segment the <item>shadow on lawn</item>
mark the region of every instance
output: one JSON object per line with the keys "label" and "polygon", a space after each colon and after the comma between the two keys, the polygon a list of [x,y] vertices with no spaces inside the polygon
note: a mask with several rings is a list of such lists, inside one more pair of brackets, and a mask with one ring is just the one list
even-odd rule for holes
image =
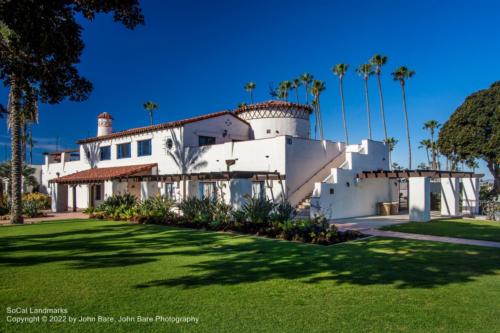
{"label": "shadow on lawn", "polygon": [[277,279],[298,280],[308,284],[326,281],[363,285],[380,284],[394,284],[401,288],[412,287],[429,288],[441,285],[471,281],[480,275],[496,275],[500,269],[500,251],[496,249],[469,247],[460,245],[391,239],[373,239],[326,247],[255,238],[231,236],[219,233],[146,225],[110,224],[102,226],[57,233],[5,237],[0,240],[0,266],[29,266],[47,263],[66,263],[75,269],[104,268],[120,267],[147,263],[159,260],[168,260],[169,256],[187,257],[186,264],[181,268],[189,268],[189,274],[170,279],[153,280],[136,286],[134,288],[171,287],[195,288],[203,286],[248,283]]}

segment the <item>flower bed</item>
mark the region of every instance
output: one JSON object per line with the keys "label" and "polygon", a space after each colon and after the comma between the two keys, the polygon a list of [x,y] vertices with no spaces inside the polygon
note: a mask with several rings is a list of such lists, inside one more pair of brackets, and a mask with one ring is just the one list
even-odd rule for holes
{"label": "flower bed", "polygon": [[[187,198],[176,207],[172,201],[162,196],[153,197],[140,202],[130,194],[110,196],[99,208],[86,210],[90,218],[135,221],[139,223],[147,223],[219,231],[229,231],[266,237],[315,244],[328,245],[364,237],[359,231],[349,231],[341,232],[334,226],[329,224],[325,217],[321,216],[311,218],[295,219],[295,209],[286,201],[276,204],[266,199],[256,198],[248,198],[242,208],[234,211],[231,206],[215,199],[207,199]],[[174,213],[174,208],[178,208],[179,213]]]}

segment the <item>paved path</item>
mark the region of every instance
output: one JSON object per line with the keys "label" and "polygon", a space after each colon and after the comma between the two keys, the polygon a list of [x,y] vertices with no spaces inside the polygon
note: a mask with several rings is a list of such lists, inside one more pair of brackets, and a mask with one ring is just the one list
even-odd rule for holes
{"label": "paved path", "polygon": [[458,238],[437,236],[408,233],[399,232],[391,231],[386,231],[374,229],[367,229],[362,232],[369,235],[384,237],[397,238],[428,241],[440,242],[458,244],[471,245],[489,247],[500,248],[500,242],[478,240]]}
{"label": "paved path", "polygon": [[[45,212],[46,216],[42,217],[32,218],[25,218],[24,223],[25,224],[31,224],[48,221],[54,221],[70,219],[87,219],[88,215],[84,214],[81,212],[65,212],[59,213]],[[10,225],[10,221],[8,220],[2,220],[1,222],[0,220],[0,225]]]}

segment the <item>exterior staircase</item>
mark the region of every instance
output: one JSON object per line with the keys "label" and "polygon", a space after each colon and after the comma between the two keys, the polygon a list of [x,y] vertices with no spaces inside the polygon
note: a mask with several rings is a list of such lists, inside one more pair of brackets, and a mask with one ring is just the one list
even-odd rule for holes
{"label": "exterior staircase", "polygon": [[321,182],[331,174],[331,168],[339,168],[343,165],[346,160],[346,154],[344,150],[327,163],[295,190],[292,194],[297,196],[304,195],[300,200],[298,204],[295,205],[296,211],[297,213],[296,218],[301,218],[310,217],[310,203],[315,182]]}
{"label": "exterior staircase", "polygon": [[296,207],[296,218],[308,218],[310,215],[310,201],[312,194],[311,192],[310,194],[301,201]]}

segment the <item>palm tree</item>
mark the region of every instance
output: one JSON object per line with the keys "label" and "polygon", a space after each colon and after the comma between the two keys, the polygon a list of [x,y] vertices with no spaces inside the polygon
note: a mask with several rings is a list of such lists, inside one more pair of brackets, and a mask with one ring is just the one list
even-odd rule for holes
{"label": "palm tree", "polygon": [[[12,197],[12,167],[10,161],[6,161],[0,164],[0,181],[7,184],[7,193],[9,197]],[[36,171],[34,168],[23,165],[21,172],[22,177],[24,186],[29,186],[34,187],[38,186],[38,182],[34,175]],[[4,194],[0,193],[0,196]]]}
{"label": "palm tree", "polygon": [[143,104],[144,109],[149,113],[150,121],[150,125],[153,125],[153,115],[155,110],[158,109],[159,105],[151,101],[148,101]]}
{"label": "palm tree", "polygon": [[313,80],[311,88],[311,92],[314,97],[316,121],[316,125],[319,129],[320,135],[320,139],[324,141],[323,129],[321,117],[320,104],[320,96],[323,91],[326,90],[326,86],[324,82],[319,80]]}
{"label": "palm tree", "polygon": [[300,78],[295,78],[297,79],[292,80],[291,86],[295,91],[297,104],[299,104],[300,103],[299,98],[299,88],[301,85],[302,84]]}
{"label": "palm tree", "polygon": [[[168,149],[167,153],[172,159],[179,169],[182,176],[183,192],[183,200],[187,199],[186,198],[186,176],[190,171],[198,169],[207,165],[207,161],[200,161],[201,156],[205,154],[209,146],[192,147],[188,147],[183,144],[178,138],[175,130],[171,129],[170,132],[173,143],[173,149]],[[182,138],[182,131],[181,136]]]}
{"label": "palm tree", "polygon": [[285,101],[287,101],[288,100],[289,92],[292,88],[292,84],[290,81],[286,80],[280,83],[278,87],[278,96]]}
{"label": "palm tree", "polygon": [[312,75],[308,73],[305,73],[300,76],[300,79],[305,89],[306,103],[307,104],[309,104],[309,100],[310,86],[313,81],[314,78],[313,75]]}
{"label": "palm tree", "polygon": [[435,130],[439,128],[441,125],[438,121],[434,120],[430,120],[426,122],[425,121],[423,128],[425,130],[429,130],[431,135],[431,149],[432,165],[432,169],[435,170],[438,168],[437,163],[437,147],[436,143],[434,139]]}
{"label": "palm tree", "polygon": [[237,107],[240,108],[245,107],[247,104],[244,102],[240,102]]}
{"label": "palm tree", "polygon": [[384,140],[385,142],[388,138],[386,123],[385,117],[384,104],[383,98],[382,87],[380,78],[381,72],[381,68],[386,64],[388,59],[387,56],[384,56],[379,54],[375,54],[369,61],[375,68],[375,74],[377,78],[378,87],[379,91],[380,107],[383,126],[384,132]]}
{"label": "palm tree", "polygon": [[348,132],[346,120],[345,110],[344,103],[343,84],[343,80],[344,76],[348,69],[348,64],[337,64],[331,69],[333,73],[339,77],[340,88],[341,104],[342,115],[344,131],[345,135],[346,144],[348,145],[349,143]]}
{"label": "palm tree", "polygon": [[410,136],[410,132],[409,125],[407,108],[406,104],[405,87],[405,80],[412,78],[416,71],[411,70],[404,66],[401,66],[392,73],[391,74],[394,80],[399,82],[401,86],[402,92],[403,104],[403,108],[405,119],[405,124],[407,135],[409,165],[409,169],[411,169],[412,165],[411,147]]}
{"label": "palm tree", "polygon": [[369,139],[372,140],[371,118],[370,109],[369,99],[368,86],[368,80],[370,76],[374,74],[373,67],[373,65],[369,63],[365,64],[363,64],[359,66],[356,70],[356,71],[359,75],[363,77],[365,93],[366,109],[367,112],[368,128]]}
{"label": "palm tree", "polygon": [[429,154],[429,150],[431,150],[433,145],[431,141],[432,140],[426,139],[422,140],[421,139],[419,149],[424,148],[425,148],[427,157],[428,164],[431,165],[431,159]]}
{"label": "palm tree", "polygon": [[396,144],[400,141],[393,137],[389,137],[390,138],[386,138],[388,139],[384,141],[387,146],[388,146],[389,150],[389,155],[388,153],[389,159],[389,165],[392,166],[392,160],[391,156]]}
{"label": "palm tree", "polygon": [[253,91],[256,87],[256,84],[253,82],[251,81],[245,84],[244,88],[249,94],[251,103],[253,104],[254,102],[253,95]]}
{"label": "palm tree", "polygon": [[11,223],[23,223],[22,208],[22,182],[23,173],[22,144],[24,134],[22,129],[23,125],[23,109],[25,113],[29,112],[38,114],[37,97],[34,88],[27,84],[20,84],[16,77],[12,77],[11,80],[7,106],[8,116],[8,126],[11,131],[11,182],[9,190],[11,191]]}

